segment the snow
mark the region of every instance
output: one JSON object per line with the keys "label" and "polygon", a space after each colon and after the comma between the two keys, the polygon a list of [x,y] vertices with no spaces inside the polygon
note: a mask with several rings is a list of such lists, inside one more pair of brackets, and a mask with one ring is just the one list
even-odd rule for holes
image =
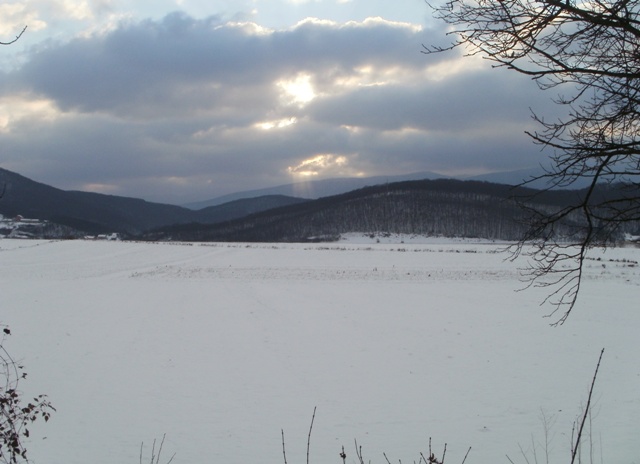
{"label": "snow", "polygon": [[448,245],[457,243],[460,244],[495,244],[500,243],[505,244],[509,244],[512,242],[500,242],[493,240],[478,238],[468,238],[464,237],[456,238],[436,236],[428,236],[416,234],[378,233],[374,234],[360,233],[346,233],[341,236],[340,241],[344,243],[365,244],[375,243],[392,244],[446,244]]}
{"label": "snow", "polygon": [[449,242],[411,243],[409,236],[388,244],[349,236],[340,242],[325,244],[176,244],[93,241],[36,241],[0,240],[1,322],[10,325],[13,336],[4,344],[24,365],[29,377],[21,385],[27,395],[47,393],[57,410],[50,423],[33,426],[28,448],[34,464],[137,463],[143,440],[147,457],[153,440],[165,434],[164,457],[176,453],[173,463],[283,463],[281,433],[284,429],[288,463],[305,462],[307,437],[313,408],[317,407],[310,448],[312,463],[342,463],[339,453],[344,444],[348,463],[356,462],[354,438],[362,448],[366,462],[385,463],[383,452],[393,461],[412,462],[428,451],[429,436],[437,452],[447,443],[447,462],[461,462],[469,446],[473,447],[466,463],[524,461],[519,445],[533,462],[531,442],[544,442],[543,414],[553,420],[550,462],[568,462],[572,424],[584,404],[600,350],[606,348],[595,391],[592,441],[598,462],[636,463],[640,454],[640,369],[637,332],[640,325],[640,248],[614,248],[587,262],[586,275],[578,306],[564,326],[550,328],[544,289],[524,290],[519,270],[526,262],[506,260],[503,244]]}

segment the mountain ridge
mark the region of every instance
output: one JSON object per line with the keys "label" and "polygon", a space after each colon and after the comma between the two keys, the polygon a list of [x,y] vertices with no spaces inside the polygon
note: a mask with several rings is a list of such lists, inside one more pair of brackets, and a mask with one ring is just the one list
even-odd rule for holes
{"label": "mountain ridge", "polygon": [[198,209],[208,206],[214,206],[238,199],[249,198],[258,196],[278,194],[309,199],[315,199],[339,194],[371,185],[408,180],[434,179],[446,177],[436,173],[427,171],[403,175],[360,177],[342,177],[314,180],[284,184],[276,186],[237,192],[202,201],[187,203],[182,206],[191,209]]}
{"label": "mountain ridge", "polygon": [[[479,181],[466,181],[451,179],[431,179],[433,180],[407,181],[366,187],[346,193],[264,211],[239,219],[211,225],[195,224],[170,226],[146,233],[143,237],[152,240],[282,242],[328,241],[338,239],[342,233],[391,233],[436,236],[478,238],[493,240],[520,240],[526,229],[526,212],[520,207],[523,200],[540,209],[556,209],[573,202],[584,194],[584,190],[563,190],[545,191]],[[558,226],[559,233],[570,231],[575,224],[568,222]]]}
{"label": "mountain ridge", "polygon": [[[545,179],[538,179],[544,172],[542,168],[523,169],[490,173],[471,176],[448,176],[429,171],[419,172],[401,175],[376,176],[368,177],[348,177],[311,180],[304,182],[297,182],[270,187],[237,192],[202,201],[187,203],[181,206],[191,209],[198,209],[208,206],[212,206],[238,199],[264,195],[279,194],[309,199],[313,199],[340,194],[368,186],[397,182],[428,179],[432,180],[439,179],[473,180],[512,185],[518,185],[528,182],[526,186],[542,189],[548,187]],[[587,184],[577,183],[574,188],[584,188]]]}
{"label": "mountain ridge", "polygon": [[142,199],[78,191],[65,191],[30,179],[17,173],[0,168],[0,191],[4,192],[0,202],[0,214],[7,217],[20,216],[49,221],[91,234],[116,233],[135,235],[147,230],[171,224],[195,222],[210,223],[225,221],[270,208],[303,201],[299,199],[282,196],[268,196],[256,199],[249,199],[232,204],[195,211],[175,205],[150,202]]}
{"label": "mountain ridge", "polygon": [[[204,207],[217,205],[234,200],[265,195],[279,194],[310,199],[317,199],[322,197],[336,195],[368,186],[397,182],[428,179],[432,180],[441,179],[480,181],[517,186],[524,184],[528,187],[539,189],[549,188],[548,179],[542,177],[545,173],[542,167],[497,172],[468,176],[449,176],[429,171],[398,175],[363,177],[347,177],[312,180],[279,185],[277,186],[236,192],[207,200],[187,203],[182,205],[187,208],[196,210]],[[580,189],[588,186],[588,179],[578,179],[570,189]]]}

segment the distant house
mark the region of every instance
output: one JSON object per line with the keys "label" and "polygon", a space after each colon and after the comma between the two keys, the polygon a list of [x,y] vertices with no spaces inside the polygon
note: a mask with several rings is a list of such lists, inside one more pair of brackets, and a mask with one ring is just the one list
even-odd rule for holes
{"label": "distant house", "polygon": [[25,218],[21,215],[16,215],[13,219],[14,222],[19,222],[29,224],[39,224],[47,222],[39,219],[35,219]]}
{"label": "distant house", "polygon": [[101,234],[97,236],[93,237],[93,239],[100,240],[120,240],[119,234],[117,233],[112,233],[110,234]]}

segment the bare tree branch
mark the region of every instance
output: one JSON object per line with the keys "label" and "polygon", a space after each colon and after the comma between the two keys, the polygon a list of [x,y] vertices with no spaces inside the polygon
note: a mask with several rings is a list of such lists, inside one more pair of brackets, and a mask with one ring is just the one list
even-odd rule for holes
{"label": "bare tree branch", "polygon": [[580,443],[585,424],[590,411],[591,401],[596,380],[602,357],[604,353],[604,347],[600,353],[597,365],[594,373],[589,391],[588,398],[579,428],[578,429],[575,441],[572,445],[572,455],[571,464],[574,464],[576,457],[577,451],[579,448]]}
{"label": "bare tree branch", "polygon": [[316,409],[318,407],[314,407],[314,409],[308,434],[307,449],[307,464],[309,464],[310,454],[310,442],[313,425],[314,419],[315,419]]}
{"label": "bare tree branch", "polygon": [[27,26],[24,26],[24,27],[18,35],[12,40],[8,42],[4,42],[0,41],[0,45],[9,45],[14,43],[18,41],[27,29]]}
{"label": "bare tree branch", "polygon": [[534,113],[539,130],[527,133],[537,145],[554,151],[550,166],[544,174],[525,182],[546,181],[549,189],[557,187],[572,187],[578,180],[589,179],[589,188],[578,193],[568,207],[532,207],[531,197],[520,199],[527,214],[528,231],[515,249],[515,257],[525,252],[533,264],[529,277],[541,285],[556,289],[546,299],[564,312],[556,323],[563,323],[575,305],[583,275],[583,266],[586,255],[593,248],[610,246],[630,232],[640,234],[640,3],[636,0],[600,0],[593,2],[578,2],[574,0],[450,0],[443,4],[431,7],[435,16],[451,26],[455,39],[449,47],[425,47],[424,53],[440,53],[463,47],[466,55],[480,55],[498,67],[503,67],[531,77],[543,91],[563,86],[569,90],[568,96],[558,96],[554,101],[568,109],[566,118],[550,121]]}

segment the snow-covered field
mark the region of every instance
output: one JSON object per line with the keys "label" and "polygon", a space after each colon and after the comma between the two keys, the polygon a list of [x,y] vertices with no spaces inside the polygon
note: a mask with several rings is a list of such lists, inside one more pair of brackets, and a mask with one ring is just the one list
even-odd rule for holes
{"label": "snow-covered field", "polygon": [[[151,441],[166,433],[164,456],[176,453],[173,463],[283,463],[281,429],[284,429],[288,464],[306,462],[307,435],[313,409],[318,406],[311,438],[311,463],[342,463],[338,453],[344,444],[349,464],[355,462],[354,439],[362,446],[366,462],[385,463],[384,451],[392,462],[412,462],[428,451],[429,436],[436,452],[447,442],[447,463],[460,463],[469,446],[473,447],[466,463],[477,463],[524,462],[520,445],[533,463],[531,441],[544,442],[543,414],[551,421],[551,462],[568,463],[572,423],[584,405],[600,349],[606,348],[595,392],[593,431],[594,462],[640,463],[640,267],[622,259],[640,261],[640,249],[612,249],[599,260],[588,260],[583,292],[577,308],[564,326],[552,329],[544,316],[551,308],[538,306],[545,293],[540,288],[523,291],[518,269],[526,263],[506,261],[499,245],[476,243],[359,243],[353,239],[336,244],[165,244],[75,241],[59,242],[0,240],[0,321],[13,329],[5,347],[24,363],[29,376],[22,386],[27,394],[47,393],[57,410],[49,424],[36,424],[28,445],[34,464],[138,464],[141,441],[148,456]],[[546,462],[538,448],[538,461]]]}

